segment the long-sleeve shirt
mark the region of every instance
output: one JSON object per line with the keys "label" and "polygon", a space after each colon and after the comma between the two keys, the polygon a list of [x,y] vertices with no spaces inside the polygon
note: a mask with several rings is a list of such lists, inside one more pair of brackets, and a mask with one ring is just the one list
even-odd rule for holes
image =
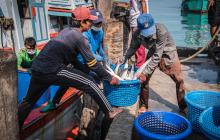
{"label": "long-sleeve shirt", "polygon": [[25,49],[23,49],[18,53],[17,58],[17,67],[20,68],[20,67],[25,68],[30,68],[32,64],[32,63],[37,55],[39,54],[39,50],[37,49],[35,49],[35,53],[33,57],[30,57]]}
{"label": "long-sleeve shirt", "polygon": [[111,80],[112,76],[106,72],[102,65],[95,59],[91,51],[90,51],[88,43],[85,38],[79,30],[80,29],[74,28],[66,28],[60,32],[56,38],[48,42],[48,44],[43,48],[38,56],[32,65],[32,70],[43,73],[56,73],[58,69],[65,65],[71,64],[77,68],[76,64],[77,60],[76,55],[81,54],[86,62],[87,66],[93,71],[98,74],[98,76],[102,79]]}
{"label": "long-sleeve shirt", "polygon": [[[91,29],[85,32],[83,32],[83,37],[84,35],[87,40],[89,44],[90,49],[97,61],[104,61],[105,57],[105,53],[103,47],[103,41],[104,33],[103,31],[93,32]],[[77,57],[77,58],[81,63],[85,64],[85,60],[83,58],[81,54],[80,53]]]}
{"label": "long-sleeve shirt", "polygon": [[176,46],[173,39],[172,38],[166,27],[162,24],[157,23],[156,26],[156,32],[151,39],[147,41],[142,38],[140,34],[140,31],[138,30],[134,33],[130,46],[125,56],[125,59],[129,59],[136,51],[140,46],[142,43],[147,50],[147,58],[148,60],[151,56],[152,58],[148,65],[146,66],[144,71],[143,72],[144,74],[148,74],[149,75],[157,68],[159,63],[162,57],[164,59],[165,63],[167,66],[173,64],[175,60],[176,60],[178,56],[176,54]]}

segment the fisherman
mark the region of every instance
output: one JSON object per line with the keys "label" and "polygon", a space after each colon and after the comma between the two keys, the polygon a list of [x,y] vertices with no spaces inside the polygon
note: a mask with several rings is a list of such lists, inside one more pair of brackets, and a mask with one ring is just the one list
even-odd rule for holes
{"label": "fisherman", "polygon": [[[92,21],[93,24],[90,30],[82,32],[84,37],[85,37],[89,44],[90,49],[93,55],[99,63],[100,62],[105,63],[106,56],[104,50],[104,43],[103,45],[104,33],[102,27],[104,20],[104,19],[101,12],[97,10],[93,9],[89,12],[91,12],[91,14],[98,17],[98,19]],[[96,104],[95,100],[92,99],[90,95],[84,95],[83,98],[83,107],[79,129],[78,139],[88,139],[91,137],[90,135],[93,130],[94,132],[96,117],[98,113],[102,113],[99,109],[98,105]],[[56,109],[56,103],[57,105],[60,101],[62,97],[68,88],[69,87],[60,87],[51,102],[50,100],[47,105],[41,109],[41,112],[44,113]],[[100,79],[96,73],[90,70],[89,69],[86,65],[86,61],[85,60],[81,54],[77,54],[77,59],[83,66],[82,70],[86,73],[90,75],[98,84],[100,83]]]}
{"label": "fisherman", "polygon": [[[94,9],[90,11],[92,15],[97,16],[98,18],[97,20],[93,20],[92,23],[93,23],[92,27],[88,31],[84,31],[83,34],[83,35],[87,40],[89,44],[90,50],[98,62],[102,62],[104,63],[106,57],[103,46],[104,33],[102,27],[102,26],[104,19],[101,12]],[[59,103],[62,97],[68,88],[69,87],[61,87],[63,88],[59,88],[57,93],[54,97],[53,100],[48,102],[47,106],[43,107],[41,110],[42,113],[44,113],[55,109],[57,104]],[[97,75],[97,74],[89,70],[88,66],[82,66],[82,68],[81,69],[86,73],[93,77],[98,83],[100,82],[100,78]],[[85,60],[81,54],[78,54],[77,56],[77,60],[83,64],[81,65],[86,65],[86,61]],[[88,69],[88,70],[84,70],[87,69]]]}
{"label": "fisherman", "polygon": [[[93,21],[92,20],[93,24],[90,30],[83,32],[83,34],[88,41],[90,48],[90,49],[97,61],[103,62],[105,60],[106,56],[104,50],[104,46],[103,42],[104,36],[103,25],[104,19],[101,12],[95,9],[93,9],[92,11],[91,9],[91,14],[97,16],[98,18],[98,19]],[[77,57],[84,65],[85,61],[82,56],[82,55],[79,54]]]}
{"label": "fisherman", "polygon": [[24,44],[25,48],[21,50],[18,54],[17,58],[17,62],[18,70],[25,72],[30,72],[30,68],[32,64],[32,63],[38,54],[39,54],[39,51],[40,50],[36,49],[36,42],[34,38],[33,37],[29,37],[25,39]]}
{"label": "fisherman", "polygon": [[[100,11],[94,9],[90,11],[93,16],[97,16],[99,18],[97,19],[92,21],[93,25],[90,27],[92,28],[87,31],[82,31],[83,35],[86,39],[88,41],[90,50],[98,62],[104,62],[106,57],[103,47],[104,31],[103,33],[102,24],[104,20],[104,19]],[[57,105],[60,101],[62,97],[69,87],[60,87],[52,100],[48,102],[47,106],[43,107],[41,110],[42,113],[45,113],[52,110],[56,109],[56,103]],[[97,74],[92,71],[89,70],[89,67],[86,66],[86,61],[83,57],[82,54],[79,53],[77,56],[77,60],[83,65],[77,66],[81,68],[81,70],[93,77],[96,81],[98,83],[100,82],[100,78],[97,75]],[[77,27],[78,26],[72,25],[75,27]]]}
{"label": "fisherman", "polygon": [[[83,91],[86,93],[91,95],[103,111],[109,118],[113,118],[123,110],[119,109],[113,109],[105,97],[103,93],[99,88],[88,75],[78,68],[75,64],[79,64],[77,62],[76,56],[80,53],[86,61],[87,66],[92,70],[98,74],[100,78],[104,79],[109,81],[111,85],[115,85],[119,83],[118,79],[109,75],[97,61],[92,54],[89,48],[88,43],[82,34],[83,31],[89,30],[92,24],[92,20],[96,20],[98,17],[91,15],[90,10],[85,7],[76,7],[72,12],[73,22],[79,25],[79,28],[67,28],[61,31],[57,37],[49,41],[36,58],[32,65],[32,74],[30,83],[27,95],[19,107],[19,121],[20,127],[22,126],[24,121],[30,112],[32,108],[35,103],[50,85],[57,85],[65,87],[73,87]],[[69,63],[73,65],[73,67],[68,67]]]}
{"label": "fisherman", "polygon": [[[106,55],[104,49],[104,37],[103,24],[104,20],[103,16],[101,12],[95,9],[92,9],[91,12],[91,14],[98,17],[98,19],[93,21],[92,20],[93,24],[90,30],[83,32],[83,34],[88,41],[90,48],[91,51],[98,62],[101,62],[105,67],[106,61]],[[90,70],[89,75],[93,77],[98,84],[100,84],[100,79],[95,72],[91,71]],[[85,64],[85,60],[83,58],[81,54],[80,53],[77,57],[79,61],[83,64]]]}
{"label": "fisherman", "polygon": [[150,78],[157,67],[159,67],[161,71],[170,76],[176,84],[176,91],[178,103],[180,111],[181,112],[185,113],[186,109],[186,104],[184,100],[185,91],[184,88],[184,83],[182,74],[181,69],[181,65],[178,56],[175,43],[174,42],[170,34],[167,29],[164,25],[159,23],[155,24],[154,20],[151,14],[145,13],[139,16],[137,20],[138,25],[138,29],[133,35],[130,47],[127,52],[125,56],[125,62],[134,54],[142,43],[147,50],[147,59],[152,58],[148,65],[147,65],[142,73],[138,76],[142,84],[140,98],[140,103],[141,105],[139,109],[139,113],[145,112],[148,110],[149,88],[149,82]]}

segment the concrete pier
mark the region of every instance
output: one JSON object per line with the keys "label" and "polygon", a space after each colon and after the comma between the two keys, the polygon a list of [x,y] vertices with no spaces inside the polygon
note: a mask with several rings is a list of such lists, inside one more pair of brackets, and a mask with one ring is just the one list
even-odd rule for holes
{"label": "concrete pier", "polygon": [[[220,87],[219,83],[220,75],[220,67],[215,65],[211,59],[203,58],[196,58],[187,63],[181,66],[183,72],[186,91],[197,90],[211,90],[220,92]],[[178,113],[178,109],[176,95],[175,83],[168,76],[157,69],[154,73],[150,81],[150,88],[149,111],[167,111],[171,112]],[[133,122],[137,113],[136,114],[138,105],[137,103],[130,107],[126,107],[124,112],[114,119],[110,127],[107,135],[106,140],[114,140],[118,139],[123,140],[138,140],[138,137],[132,137]],[[207,138],[201,134],[192,133],[186,140],[206,140]]]}

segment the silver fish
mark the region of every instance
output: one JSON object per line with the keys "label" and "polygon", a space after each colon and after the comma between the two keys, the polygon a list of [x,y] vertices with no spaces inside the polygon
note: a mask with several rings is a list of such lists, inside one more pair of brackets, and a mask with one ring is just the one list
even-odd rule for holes
{"label": "silver fish", "polygon": [[116,65],[116,67],[114,71],[115,74],[118,74],[119,69],[120,65],[119,59],[118,58]]}
{"label": "silver fish", "polygon": [[113,76],[122,81],[123,81],[123,79],[114,73],[108,70],[106,70],[109,74]]}
{"label": "silver fish", "polygon": [[125,79],[125,77],[128,77],[128,60],[127,60],[124,66],[124,68],[123,72],[121,76],[122,79]]}
{"label": "silver fish", "polygon": [[113,76],[120,80],[124,80],[122,78],[115,74],[113,70],[107,65],[106,66],[107,70],[106,71]]}
{"label": "silver fish", "polygon": [[128,75],[128,69],[124,69],[122,74],[121,77],[123,79],[127,79]]}
{"label": "silver fish", "polygon": [[147,65],[148,63],[149,65],[150,60],[151,62],[152,57],[150,58],[137,70],[134,75],[133,80],[136,80],[137,79],[137,75],[138,77],[143,71]]}
{"label": "silver fish", "polygon": [[135,64],[133,64],[131,70],[129,74],[129,79],[133,79],[134,74],[134,70]]}

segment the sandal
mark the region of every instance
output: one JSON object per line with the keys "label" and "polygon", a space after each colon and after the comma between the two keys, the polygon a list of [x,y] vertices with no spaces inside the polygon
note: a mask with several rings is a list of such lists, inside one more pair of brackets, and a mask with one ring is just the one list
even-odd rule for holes
{"label": "sandal", "polygon": [[148,108],[144,107],[146,106],[141,106],[138,110],[138,114],[141,114],[148,111]]}
{"label": "sandal", "polygon": [[185,109],[181,109],[179,110],[179,114],[185,117],[187,116],[188,109],[186,107]]}

